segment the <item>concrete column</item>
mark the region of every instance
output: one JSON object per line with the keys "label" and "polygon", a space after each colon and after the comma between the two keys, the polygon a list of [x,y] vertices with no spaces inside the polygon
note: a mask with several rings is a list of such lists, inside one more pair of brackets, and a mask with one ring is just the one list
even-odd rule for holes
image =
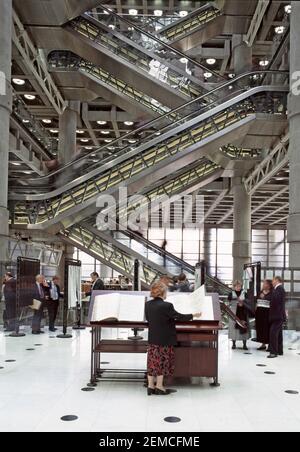
{"label": "concrete column", "polygon": [[0,8],[1,12],[0,17],[0,138],[0,160],[1,164],[0,169],[0,261],[5,261],[7,257],[7,252],[8,240],[7,238],[9,229],[8,227],[9,213],[7,208],[8,188],[8,167],[9,145],[9,130],[10,116],[12,109],[11,74],[11,64],[12,48],[11,44],[12,38],[12,0],[0,0]]}
{"label": "concrete column", "polygon": [[68,105],[63,113],[59,119],[59,143],[58,160],[62,163],[67,163],[71,161],[74,156],[76,152],[77,147],[76,142],[77,134],[76,136],[77,124],[77,120],[80,108],[80,102],[76,101],[70,101]]}
{"label": "concrete column", "polygon": [[234,73],[237,75],[242,74],[248,72],[252,70],[252,48],[247,46],[247,45],[243,40],[243,35],[233,35],[232,42],[232,51],[233,63]]}
{"label": "concrete column", "polygon": [[243,267],[245,263],[251,262],[251,198],[246,191],[241,177],[234,177],[233,180],[234,213],[233,229],[234,228],[232,253],[233,257],[233,280],[237,279],[241,280],[243,275]]}
{"label": "concrete column", "polygon": [[[290,136],[289,145],[289,166],[290,170],[289,179],[289,197],[290,209],[288,221],[288,241],[290,245],[289,250],[289,262],[290,266],[295,268],[300,267],[300,180],[299,176],[300,170],[300,98],[299,87],[295,90],[292,89],[293,80],[292,79],[294,73],[300,70],[300,2],[296,1],[292,1],[292,7],[290,33],[290,66],[291,88],[289,96],[289,132]],[[296,78],[299,80],[299,76]]]}

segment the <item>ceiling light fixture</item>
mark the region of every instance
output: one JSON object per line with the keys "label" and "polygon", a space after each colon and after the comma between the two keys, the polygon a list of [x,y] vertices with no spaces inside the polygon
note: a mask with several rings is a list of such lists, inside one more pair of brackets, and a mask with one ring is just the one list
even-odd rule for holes
{"label": "ceiling light fixture", "polygon": [[138,13],[139,12],[135,9],[129,9],[129,14],[133,16],[136,16]]}
{"label": "ceiling light fixture", "polygon": [[213,74],[210,72],[206,72],[203,74],[206,79],[211,78]]}
{"label": "ceiling light fixture", "polygon": [[24,123],[28,123],[31,122],[27,119],[23,119],[22,122]]}
{"label": "ceiling light fixture", "polygon": [[85,133],[84,130],[78,130],[80,129],[76,130],[76,133],[80,134],[84,134]]}
{"label": "ceiling light fixture", "polygon": [[50,124],[52,122],[51,119],[42,119],[42,122],[46,124]]}
{"label": "ceiling light fixture", "polygon": [[100,134],[106,135],[110,134],[110,131],[106,130],[104,130],[100,132],[102,133]]}
{"label": "ceiling light fixture", "polygon": [[275,33],[278,34],[283,34],[283,33],[285,29],[285,27],[283,26],[278,26],[276,27],[275,28]]}
{"label": "ceiling light fixture", "polygon": [[84,143],[85,143],[89,141],[89,139],[87,138],[83,138],[79,140]]}
{"label": "ceiling light fixture", "polygon": [[106,143],[110,143],[114,140],[111,138],[107,138],[109,139],[105,139],[104,142]]}
{"label": "ceiling light fixture", "polygon": [[207,60],[206,58],[206,63],[209,65],[214,65],[216,63],[216,59],[214,58],[208,58]]}
{"label": "ceiling light fixture", "polygon": [[85,146],[85,149],[87,150],[91,150],[94,148],[91,146]]}
{"label": "ceiling light fixture", "polygon": [[129,126],[131,126],[135,123],[132,121],[126,121],[125,120],[124,125]]}
{"label": "ceiling light fixture", "polygon": [[260,59],[259,64],[261,67],[264,67],[268,66],[269,62],[269,60],[261,60]]}
{"label": "ceiling light fixture", "polygon": [[236,75],[234,73],[230,73],[229,75],[228,73],[228,77],[231,79],[235,78]]}
{"label": "ceiling light fixture", "polygon": [[14,84],[21,86],[25,84],[25,80],[17,78],[13,78],[12,81]]}
{"label": "ceiling light fixture", "polygon": [[102,125],[106,125],[107,123],[108,122],[103,120],[99,120],[98,119],[97,124]]}
{"label": "ceiling light fixture", "polygon": [[51,129],[50,132],[53,133],[58,133],[58,130],[54,129]]}
{"label": "ceiling light fixture", "polygon": [[163,11],[161,10],[154,10],[154,15],[158,17],[162,16],[163,15]]}
{"label": "ceiling light fixture", "polygon": [[25,94],[24,97],[28,100],[35,100],[36,98],[36,96],[31,94]]}
{"label": "ceiling light fixture", "polygon": [[188,15],[188,11],[182,10],[180,11],[179,12],[179,16],[182,17],[186,17]]}
{"label": "ceiling light fixture", "polygon": [[181,59],[180,57],[180,61],[182,64],[186,64],[188,61],[188,59],[184,57],[182,57]]}
{"label": "ceiling light fixture", "polygon": [[284,9],[287,14],[290,14],[291,12],[291,5],[285,5]]}
{"label": "ceiling light fixture", "polygon": [[11,162],[12,165],[17,166],[21,166],[21,163],[15,162]]}

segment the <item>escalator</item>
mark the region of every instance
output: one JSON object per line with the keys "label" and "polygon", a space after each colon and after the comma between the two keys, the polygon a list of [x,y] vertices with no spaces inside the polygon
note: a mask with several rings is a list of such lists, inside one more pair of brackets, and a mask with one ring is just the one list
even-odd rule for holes
{"label": "escalator", "polygon": [[209,3],[192,12],[183,18],[163,28],[159,32],[159,36],[170,43],[174,48],[183,52],[187,52],[193,48],[200,45],[217,36],[229,34],[246,34],[256,8],[257,0],[225,0],[227,1],[221,0]]}
{"label": "escalator", "polygon": [[[102,263],[109,266],[126,277],[133,279],[134,273],[134,262],[136,258],[140,261],[141,277],[141,281],[144,288],[148,289],[155,280],[164,275],[172,277],[182,272],[186,273],[189,280],[194,281],[195,268],[169,253],[162,250],[149,241],[144,240],[143,244],[139,241],[140,247],[138,251],[132,247],[126,246],[121,238],[117,239],[94,228],[88,225],[82,224],[73,226],[60,232],[59,237],[65,242],[74,246],[98,260]],[[228,295],[230,288],[216,278],[206,273],[205,283],[207,292],[216,292],[222,295]],[[116,233],[128,238],[129,231]],[[165,259],[166,265],[164,265],[164,261],[159,261],[159,259]],[[148,255],[144,256],[147,251]]]}
{"label": "escalator", "polygon": [[[127,186],[130,195],[130,189],[139,194],[142,187],[146,188],[159,183],[166,175],[186,166],[195,163],[208,152],[218,152],[220,146],[227,144],[237,139],[244,140],[248,132],[255,133],[255,124],[258,119],[264,127],[271,121],[271,129],[276,130],[276,134],[281,134],[280,127],[285,127],[286,97],[286,89],[269,86],[251,88],[214,107],[209,104],[203,108],[203,97],[184,107],[185,116],[160,130],[160,135],[152,134],[146,142],[141,141],[134,150],[130,147],[122,150],[113,157],[109,157],[100,167],[98,163],[86,174],[80,176],[51,192],[43,194],[25,194],[12,191],[10,198],[12,214],[11,220],[13,224],[23,224],[30,228],[51,229],[52,225],[59,230],[81,221],[90,215],[97,211],[96,200],[101,193],[110,194],[116,193],[120,186]],[[266,135],[262,133],[263,141]],[[274,120],[279,122],[274,125]]]}

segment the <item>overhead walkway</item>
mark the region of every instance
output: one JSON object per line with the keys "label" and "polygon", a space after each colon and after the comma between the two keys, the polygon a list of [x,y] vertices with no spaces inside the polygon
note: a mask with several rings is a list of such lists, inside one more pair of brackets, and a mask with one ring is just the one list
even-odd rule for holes
{"label": "overhead walkway", "polygon": [[[196,101],[187,107],[190,112],[181,119],[162,129],[160,135],[153,134],[145,143],[141,142],[136,148],[121,152],[115,159],[110,158],[99,167],[99,165],[88,173],[47,194],[31,194],[12,193],[11,198],[13,202],[13,216],[12,221],[17,224],[26,224],[30,227],[46,229],[56,224],[59,229],[81,221],[89,215],[96,211],[96,201],[99,194],[104,193],[108,194],[116,192],[120,186],[126,185],[130,193],[131,187],[137,194],[142,187],[149,187],[160,180],[172,171],[194,163],[213,149],[218,151],[220,146],[227,144],[235,140],[244,140],[252,125],[253,127],[258,119],[265,132],[268,122],[271,127],[268,138],[271,139],[271,132],[274,128],[273,137],[281,133],[280,128],[285,126],[286,98],[286,89],[272,86],[262,87],[258,86],[245,91],[214,107],[210,106],[198,110],[200,104]],[[251,140],[257,128],[257,124],[251,131]],[[261,130],[261,137],[265,141],[265,133]],[[192,110],[197,105],[197,112]]]}

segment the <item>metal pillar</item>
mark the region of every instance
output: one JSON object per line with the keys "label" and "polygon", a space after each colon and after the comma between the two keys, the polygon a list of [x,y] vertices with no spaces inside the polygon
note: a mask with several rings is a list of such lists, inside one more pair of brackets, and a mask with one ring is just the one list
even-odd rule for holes
{"label": "metal pillar", "polygon": [[292,7],[290,33],[290,66],[291,88],[289,96],[289,132],[290,136],[289,145],[289,196],[290,208],[288,222],[288,232],[287,236],[289,244],[289,263],[290,267],[295,268],[300,267],[300,180],[299,176],[300,168],[300,154],[299,150],[300,144],[300,130],[299,126],[300,118],[300,95],[299,86],[296,90],[293,84],[299,79],[300,63],[300,30],[299,26],[300,16],[300,2],[293,0]]}
{"label": "metal pillar", "polygon": [[234,208],[234,219],[233,223],[234,234],[232,251],[233,259],[233,280],[237,279],[242,280],[243,274],[243,269],[245,264],[251,262],[251,197],[247,193],[241,177],[233,177],[233,184]]}
{"label": "metal pillar", "polygon": [[62,114],[59,119],[59,147],[58,158],[60,162],[67,163],[71,161],[74,156],[76,152],[77,144],[76,140],[77,120],[80,109],[80,103],[77,101],[70,101],[68,105]]}
{"label": "metal pillar", "polygon": [[0,17],[0,138],[0,159],[1,163],[0,180],[0,261],[4,262],[7,258],[8,237],[9,226],[8,228],[9,213],[7,208],[8,188],[8,168],[9,146],[9,130],[10,116],[12,108],[11,71],[12,44],[12,0],[0,0],[0,8],[1,12]]}

